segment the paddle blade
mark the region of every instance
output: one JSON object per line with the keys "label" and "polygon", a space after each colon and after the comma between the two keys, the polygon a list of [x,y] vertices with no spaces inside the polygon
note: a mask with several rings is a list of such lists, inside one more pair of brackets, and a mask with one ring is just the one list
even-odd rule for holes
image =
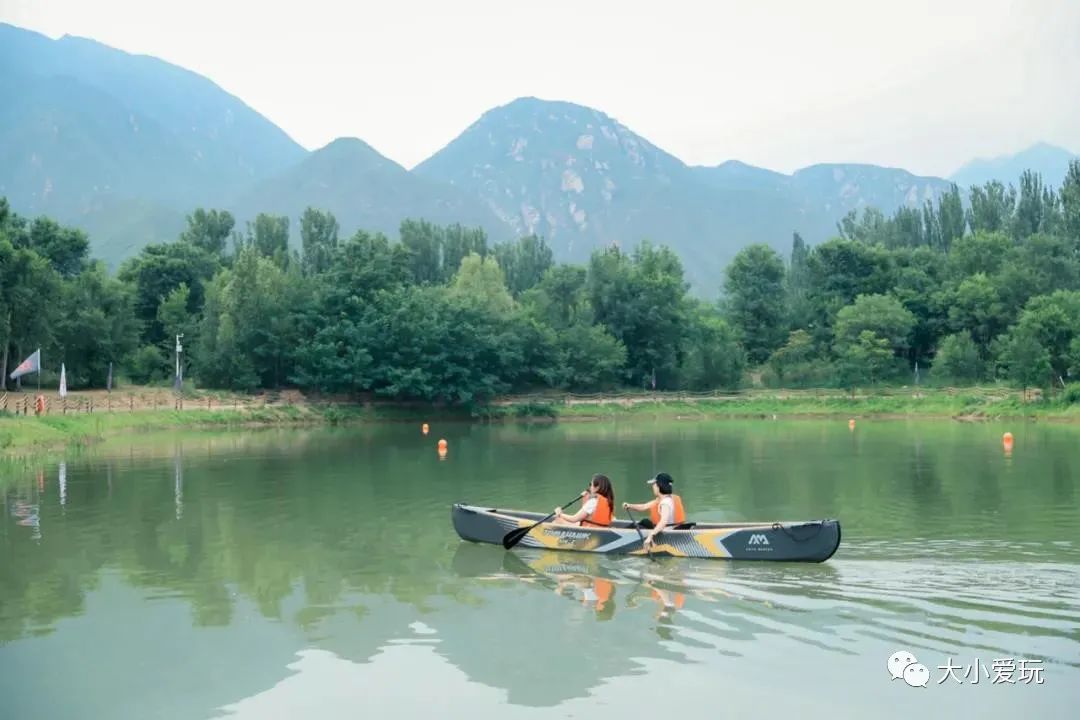
{"label": "paddle blade", "polygon": [[505,535],[502,541],[503,547],[506,549],[510,549],[515,545],[532,530],[534,526],[527,526],[527,527],[515,529]]}

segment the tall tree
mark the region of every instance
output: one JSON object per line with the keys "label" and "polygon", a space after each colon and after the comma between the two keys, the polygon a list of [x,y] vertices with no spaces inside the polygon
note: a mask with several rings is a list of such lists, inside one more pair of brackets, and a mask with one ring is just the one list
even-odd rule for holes
{"label": "tall tree", "polygon": [[753,244],[739,251],[727,269],[725,281],[727,314],[737,330],[751,362],[759,364],[765,361],[773,351],[783,343],[787,330],[784,288],[785,268],[781,257],[769,246],[762,244]]}
{"label": "tall tree", "polygon": [[537,285],[546,272],[554,265],[553,252],[543,239],[533,234],[521,238],[513,243],[501,243],[495,246],[493,253],[506,274],[507,285],[514,297],[518,297],[524,292]]}
{"label": "tall tree", "polygon": [[973,233],[980,232],[996,233],[1006,231],[1011,227],[1016,200],[1016,191],[1012,186],[1006,187],[999,181],[988,181],[984,186],[972,186],[970,196],[970,206],[967,211],[967,221]]}
{"label": "tall tree", "polygon": [[883,339],[894,352],[901,353],[908,348],[911,332],[915,324],[915,317],[896,298],[889,295],[859,295],[852,304],[841,309],[837,315],[835,327],[836,342],[841,346],[856,344],[864,331],[870,331],[875,337]]}
{"label": "tall tree", "polygon": [[402,245],[410,251],[409,262],[413,283],[421,285],[438,283],[443,279],[442,266],[442,256],[444,241],[442,229],[426,221],[418,221],[407,219],[401,222],[399,232]]}
{"label": "tall tree", "polygon": [[882,248],[851,240],[834,239],[815,246],[811,251],[808,264],[810,287],[807,304],[812,317],[808,329],[820,345],[826,346],[832,343],[832,324],[836,314],[841,308],[853,302],[859,294],[884,294],[894,283],[894,266],[892,254]]}
{"label": "tall tree", "polygon": [[494,256],[482,257],[474,252],[462,259],[460,268],[450,287],[452,295],[462,303],[475,303],[500,316],[506,316],[514,310],[514,301],[506,286],[505,277]]}
{"label": "tall tree", "polygon": [[959,189],[956,185],[952,184],[950,189],[939,201],[937,217],[938,242],[930,244],[947,252],[952,243],[964,235],[966,220]]}
{"label": "tall tree", "polygon": [[302,261],[304,272],[310,275],[320,274],[328,270],[335,250],[338,244],[339,223],[331,212],[307,207],[301,218],[301,231]]}
{"label": "tall tree", "polygon": [[627,352],[627,379],[631,386],[652,388],[654,380],[657,388],[669,387],[676,382],[677,368],[681,364],[685,326],[684,301],[686,290],[681,263],[671,249],[654,247],[643,241],[629,257],[616,248],[597,250],[591,256],[588,273],[588,297],[597,321],[625,345]]}
{"label": "tall tree", "polygon": [[489,252],[486,233],[480,228],[467,228],[459,224],[452,224],[444,229],[443,250],[443,278],[448,281],[458,270],[463,259],[473,252],[484,258]]}
{"label": "tall tree", "polygon": [[1063,220],[1063,232],[1070,242],[1074,256],[1080,258],[1080,159],[1075,159],[1070,162],[1068,171],[1060,192]]}
{"label": "tall tree", "polygon": [[136,318],[141,324],[142,344],[159,345],[165,340],[166,333],[158,317],[158,309],[162,301],[174,290],[182,284],[189,288],[188,307],[189,316],[201,314],[204,296],[203,283],[212,277],[220,266],[219,260],[203,249],[191,243],[175,242],[163,244],[146,245],[139,254],[122,265],[118,274],[120,280],[131,285],[134,290],[134,309]]}
{"label": "tall tree", "polygon": [[225,253],[227,240],[232,232],[235,224],[235,219],[229,211],[213,209],[207,211],[201,207],[186,217],[187,226],[181,234],[179,239],[183,242],[188,242],[206,251],[212,255],[220,256]]}

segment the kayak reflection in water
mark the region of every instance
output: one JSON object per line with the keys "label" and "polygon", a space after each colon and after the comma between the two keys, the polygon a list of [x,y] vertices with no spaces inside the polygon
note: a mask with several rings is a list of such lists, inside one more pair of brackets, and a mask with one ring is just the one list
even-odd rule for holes
{"label": "kayak reflection in water", "polygon": [[611,525],[615,500],[612,485],[608,477],[602,474],[594,474],[587,490],[581,494],[586,499],[581,509],[572,515],[565,515],[561,508],[555,508],[555,517],[552,522],[558,524],[592,527],[607,527]]}

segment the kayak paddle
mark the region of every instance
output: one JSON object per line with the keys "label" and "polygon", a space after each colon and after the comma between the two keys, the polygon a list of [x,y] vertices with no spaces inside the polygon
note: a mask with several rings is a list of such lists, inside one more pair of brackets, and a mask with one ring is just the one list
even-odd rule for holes
{"label": "kayak paddle", "polygon": [[[632,514],[629,508],[626,508],[627,513],[630,518],[631,523],[636,530],[642,542],[643,548],[645,540],[640,528],[637,523]],[[655,561],[655,557],[651,555],[651,550],[646,549],[646,551],[650,560]]]}
{"label": "kayak paddle", "polygon": [[[504,536],[502,543],[505,549],[510,549],[515,545],[533,529],[555,516],[554,512],[532,525],[524,528],[519,528],[511,531]],[[566,507],[581,499],[582,495],[580,493],[572,500],[560,507]]]}

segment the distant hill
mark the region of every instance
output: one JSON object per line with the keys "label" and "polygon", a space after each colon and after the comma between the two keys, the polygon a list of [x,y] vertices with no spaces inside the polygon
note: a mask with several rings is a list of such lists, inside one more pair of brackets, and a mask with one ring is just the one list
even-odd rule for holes
{"label": "distant hill", "polygon": [[237,188],[299,161],[307,152],[272,123],[204,77],[154,58],[128,54],[88,40],[66,36],[58,40],[0,23],[0,190],[22,215],[50,214],[60,220],[94,229],[94,251],[107,257],[164,235],[175,235],[185,212],[198,205],[217,202]]}
{"label": "distant hill", "polygon": [[712,168],[688,166],[598,110],[573,104],[527,97],[490,110],[442,150],[415,168],[416,174],[450,183],[479,197],[519,233],[534,232],[546,236],[559,256],[581,261],[595,248],[617,242],[628,249],[645,239],[668,244],[678,251],[694,284],[711,292],[719,287],[722,270],[740,248],[752,242],[767,242],[786,254],[795,230],[811,243],[835,234],[837,222],[848,210],[874,203],[889,213],[905,201],[919,204],[948,188],[946,180],[918,178],[905,171],[857,165],[819,165],[788,176],[734,161]]}
{"label": "distant hill", "polygon": [[1066,175],[1070,161],[1080,156],[1063,148],[1044,143],[1038,143],[1022,151],[1011,155],[1005,155],[990,159],[977,159],[968,163],[954,173],[950,179],[967,192],[972,185],[980,185],[995,179],[1018,186],[1021,174],[1029,169],[1042,175],[1044,184],[1059,189]]}
{"label": "distant hill", "polygon": [[[546,237],[560,259],[585,260],[594,248],[616,242],[628,250],[642,238],[673,245],[689,266],[716,265],[709,258],[716,255],[715,219],[725,211],[712,201],[714,194],[685,164],[597,110],[569,103],[523,98],[487,112],[445,148],[413,169],[417,175],[451,184],[480,198],[519,234],[537,233]],[[680,242],[686,238],[695,238],[695,242]]]}
{"label": "distant hill", "polygon": [[299,239],[299,218],[308,206],[331,211],[340,224],[342,236],[361,229],[396,237],[402,219],[409,217],[423,218],[438,224],[460,223],[464,225],[483,227],[493,242],[513,239],[513,231],[476,198],[448,185],[432,181],[414,174],[380,154],[363,141],[353,138],[341,138],[310,154],[297,164],[256,184],[228,207],[236,215],[239,225],[261,212],[290,216],[293,241]]}

